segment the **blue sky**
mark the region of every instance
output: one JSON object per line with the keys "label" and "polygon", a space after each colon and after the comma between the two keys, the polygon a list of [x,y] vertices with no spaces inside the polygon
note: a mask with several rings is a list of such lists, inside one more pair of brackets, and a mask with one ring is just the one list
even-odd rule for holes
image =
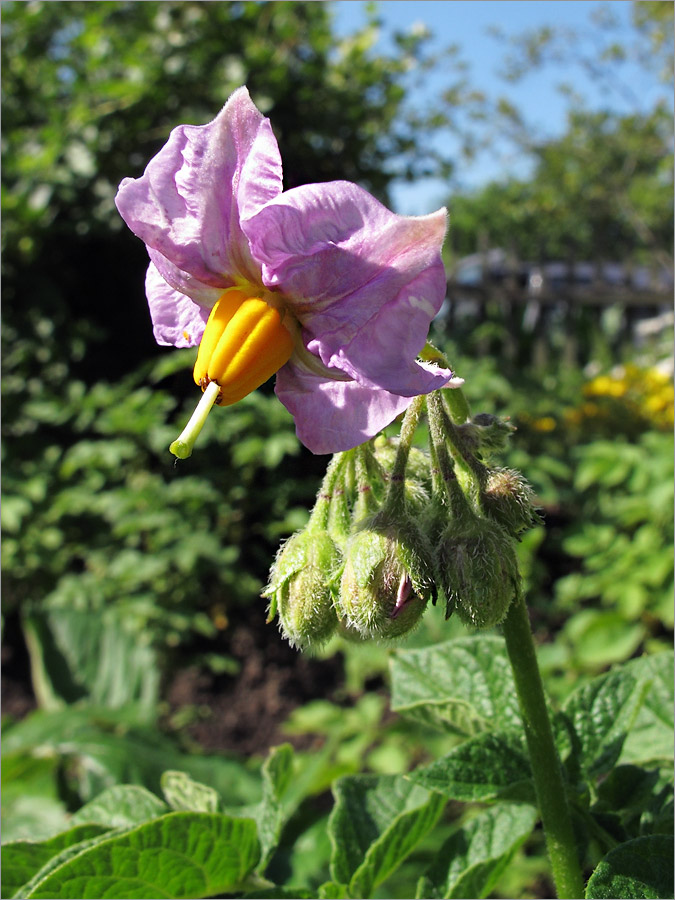
{"label": "blue sky", "polygon": [[[408,30],[417,23],[424,23],[434,35],[433,50],[455,42],[460,46],[463,58],[470,64],[469,77],[471,84],[493,96],[506,93],[521,111],[536,133],[554,136],[564,132],[567,102],[555,88],[562,81],[568,81],[591,108],[610,107],[628,112],[629,107],[619,93],[603,94],[595,83],[577,67],[563,68],[552,66],[527,77],[516,85],[507,85],[497,74],[507,48],[487,32],[493,24],[514,35],[544,25],[566,28],[581,28],[599,32],[592,19],[593,11],[604,6],[621,22],[617,37],[629,40],[634,33],[630,26],[632,3],[622,0],[599,3],[592,0],[382,0],[376,6],[384,24],[375,50],[385,51],[391,47],[389,36],[393,30]],[[527,170],[523,160],[508,155],[506,146],[495,146],[490,154],[484,154],[470,165],[463,165],[457,175],[463,187],[475,187],[509,173],[526,175]],[[430,181],[408,185],[397,185],[392,193],[393,204],[399,212],[411,214],[428,212],[448,195],[447,185]],[[336,31],[342,37],[366,23],[365,4],[359,0],[336,0],[333,5]],[[665,90],[655,76],[650,76],[628,63],[625,67],[626,76],[646,111]],[[423,104],[434,91],[440,93],[448,81],[448,73],[440,69],[429,76],[417,99]],[[442,138],[452,146],[452,138],[446,135]],[[409,99],[415,103],[416,95],[412,92]]]}

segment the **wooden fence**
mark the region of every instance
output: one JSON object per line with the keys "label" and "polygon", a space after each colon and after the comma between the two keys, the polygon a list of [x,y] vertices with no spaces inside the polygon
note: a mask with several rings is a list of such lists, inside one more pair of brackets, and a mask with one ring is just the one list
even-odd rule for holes
{"label": "wooden fence", "polygon": [[564,261],[535,263],[519,260],[514,254],[496,249],[483,251],[457,261],[449,274],[447,299],[438,321],[449,335],[473,332],[479,335],[476,342],[478,352],[494,352],[495,341],[500,342],[499,351],[509,359],[541,364],[555,354],[563,363],[580,364],[587,362],[599,337],[604,340],[611,353],[617,353],[623,344],[640,340],[640,323],[651,320],[666,327],[672,322],[673,300],[673,270],[662,263],[647,266],[601,261]]}

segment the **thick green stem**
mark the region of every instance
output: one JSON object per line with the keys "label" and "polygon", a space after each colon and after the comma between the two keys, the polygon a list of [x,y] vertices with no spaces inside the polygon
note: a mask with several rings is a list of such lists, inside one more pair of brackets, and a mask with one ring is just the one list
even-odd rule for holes
{"label": "thick green stem", "polygon": [[547,847],[558,898],[576,900],[584,897],[584,883],[579,863],[560,760],[556,750],[526,606],[522,595],[514,600],[503,627],[507,650],[513,672],[532,768],[537,799],[544,829]]}

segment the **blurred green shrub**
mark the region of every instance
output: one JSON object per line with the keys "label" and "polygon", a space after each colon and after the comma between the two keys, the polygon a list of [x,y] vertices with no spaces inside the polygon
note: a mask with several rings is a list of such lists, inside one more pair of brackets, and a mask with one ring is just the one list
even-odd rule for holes
{"label": "blurred green shrub", "polygon": [[558,580],[555,587],[557,601],[567,612],[584,607],[569,619],[563,630],[562,638],[568,647],[572,664],[583,668],[600,666],[627,658],[652,635],[668,642],[668,632],[673,626],[673,443],[671,435],[647,432],[635,443],[620,441],[597,441],[576,449],[574,485],[577,497],[576,514],[563,540],[563,549],[578,561],[578,570]]}
{"label": "blurred green shrub", "polygon": [[[162,653],[199,635],[213,637],[227,625],[228,610],[258,599],[280,537],[304,523],[314,495],[314,482],[306,476],[322,461],[303,461],[290,416],[274,397],[259,390],[206,425],[199,452],[189,461],[175,466],[167,448],[189,411],[176,414],[176,401],[156,382],[179,365],[186,380],[194,352],[187,351],[169,357],[116,384],[100,382],[88,391],[83,382],[71,382],[64,394],[44,388],[7,427],[17,435],[14,451],[40,434],[39,451],[14,458],[5,476],[2,512],[5,615],[19,609],[27,631],[39,700],[46,706],[83,699],[115,706],[141,700],[148,715],[153,714]],[[286,475],[280,480],[276,472],[283,463]]]}

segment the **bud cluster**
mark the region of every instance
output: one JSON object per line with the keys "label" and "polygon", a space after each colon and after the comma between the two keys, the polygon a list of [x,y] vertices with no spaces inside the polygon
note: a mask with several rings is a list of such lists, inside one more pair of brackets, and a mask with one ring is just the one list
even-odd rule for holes
{"label": "bud cluster", "polygon": [[436,507],[445,501],[448,511],[436,545],[436,576],[446,601],[446,618],[454,612],[467,624],[477,628],[489,628],[502,622],[520,589],[520,577],[515,544],[521,533],[538,522],[533,494],[525,479],[515,470],[488,467],[484,461],[505,448],[508,437],[514,430],[510,424],[494,416],[481,414],[465,422],[453,423],[440,393],[429,396],[428,407],[432,451],[438,463],[439,476],[435,484]]}
{"label": "bud cluster", "polygon": [[[402,637],[418,624],[430,599],[435,603],[438,593],[445,598],[446,618],[454,612],[469,625],[482,629],[501,623],[519,590],[520,579],[515,548],[520,534],[538,521],[531,489],[519,472],[504,468],[489,468],[484,461],[503,448],[513,426],[493,416],[480,415],[466,421],[453,422],[440,391],[412,401],[398,438],[379,438],[333,457],[306,528],[292,536],[279,550],[264,596],[270,600],[269,619],[277,615],[283,635],[298,649],[317,649],[337,633],[351,640],[388,640]],[[430,439],[429,452],[412,446],[413,435],[426,401]]]}
{"label": "bud cluster", "polygon": [[414,400],[407,418],[409,435],[406,441],[382,438],[333,457],[306,529],[293,535],[279,550],[264,596],[270,600],[270,619],[277,615],[282,632],[293,645],[305,650],[320,647],[336,632],[349,639],[397,639],[410,631],[419,621],[434,590],[431,549],[416,521],[430,499],[431,473],[428,454],[409,446],[422,406],[421,398]]}

